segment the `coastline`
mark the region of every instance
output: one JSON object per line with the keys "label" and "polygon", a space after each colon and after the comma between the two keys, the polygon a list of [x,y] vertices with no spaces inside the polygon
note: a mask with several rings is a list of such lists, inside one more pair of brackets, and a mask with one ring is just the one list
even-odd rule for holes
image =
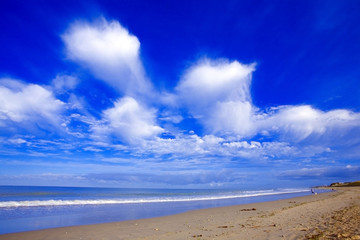
{"label": "coastline", "polygon": [[145,219],[99,224],[58,228],[0,235],[0,240],[33,239],[180,239],[300,239],[320,239],[327,236],[331,236],[337,239],[360,239],[360,187],[339,188],[335,187],[336,191],[332,192],[281,200],[232,206],[189,211],[184,213],[169,216]]}

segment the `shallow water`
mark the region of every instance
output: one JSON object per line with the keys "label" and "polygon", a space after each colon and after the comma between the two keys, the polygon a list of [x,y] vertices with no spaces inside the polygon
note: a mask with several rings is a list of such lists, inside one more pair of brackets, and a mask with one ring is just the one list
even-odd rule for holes
{"label": "shallow water", "polygon": [[300,196],[311,195],[310,189],[279,189],[244,191],[236,190],[193,190],[165,189],[127,189],[105,188],[84,188],[62,187],[14,187],[0,186],[0,234],[58,227],[92,224],[156,217],[179,213],[191,210],[258,202],[270,201]]}

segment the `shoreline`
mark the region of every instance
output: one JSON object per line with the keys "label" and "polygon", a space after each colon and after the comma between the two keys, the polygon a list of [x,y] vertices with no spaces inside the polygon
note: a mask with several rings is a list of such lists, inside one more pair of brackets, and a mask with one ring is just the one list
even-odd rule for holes
{"label": "shoreline", "polygon": [[[349,239],[360,239],[360,213],[360,187],[338,188],[334,186],[335,192],[331,192],[267,202],[261,202],[249,204],[194,210],[174,215],[144,219],[91,225],[85,225],[6,234],[0,235],[0,240],[5,239],[9,240],[24,239],[127,239],[245,239],[251,238],[260,239],[312,239],[312,237],[321,237],[330,234],[341,234],[336,238],[341,239],[343,233]],[[344,229],[331,229],[337,224]],[[348,216],[345,220],[343,216]]]}

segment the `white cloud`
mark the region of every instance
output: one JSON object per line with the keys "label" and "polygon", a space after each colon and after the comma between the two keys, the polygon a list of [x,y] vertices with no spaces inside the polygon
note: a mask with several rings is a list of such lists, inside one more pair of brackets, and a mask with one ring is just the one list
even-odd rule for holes
{"label": "white cloud", "polygon": [[314,109],[310,106],[283,106],[275,113],[267,118],[266,121],[267,126],[264,127],[268,130],[273,130],[283,132],[283,134],[291,134],[291,138],[294,140],[302,140],[307,137],[314,132],[321,134],[325,131],[322,120],[322,113],[318,110]]}
{"label": "white cloud", "polygon": [[279,106],[266,111],[262,111],[252,104],[250,92],[251,79],[251,75],[254,70],[254,64],[249,65],[245,65],[238,62],[216,61],[205,60],[189,68],[183,76],[177,87],[178,100],[188,109],[189,113],[203,125],[208,133],[219,135],[226,137],[235,137],[235,139],[248,139],[258,134],[277,140],[293,143],[297,143],[304,141],[319,141],[325,144],[336,145],[346,140],[353,139],[352,143],[356,142],[359,143],[360,139],[351,137],[355,132],[360,134],[360,114],[349,110],[341,109],[325,112],[308,105],[290,106]]}
{"label": "white cloud", "polygon": [[126,142],[132,143],[145,138],[150,138],[155,136],[163,131],[163,129],[156,125],[155,110],[148,109],[143,106],[133,98],[129,97],[125,97],[115,102],[114,107],[106,110],[103,113],[103,124],[97,125],[93,127],[93,131],[97,137],[104,138],[104,136],[113,136],[117,137]]}
{"label": "white cloud", "polygon": [[254,130],[253,107],[249,102],[233,101],[226,102],[220,102],[216,103],[213,107],[213,111],[208,113],[206,117],[200,121],[204,122],[206,127],[212,131],[210,132],[231,135],[239,135],[242,137],[246,137],[253,134]]}
{"label": "white cloud", "polygon": [[159,120],[161,120],[167,122],[171,122],[176,124],[181,122],[183,119],[183,117],[182,116],[178,114],[174,114],[173,112],[169,111],[164,111],[159,118]]}
{"label": "white cloud", "polygon": [[302,152],[297,148],[286,142],[279,142],[275,141],[271,142],[247,141],[232,141],[226,138],[223,138],[212,135],[199,136],[195,134],[190,135],[186,134],[176,136],[176,138],[161,138],[157,137],[144,142],[140,145],[133,146],[130,151],[145,155],[150,154],[154,154],[159,157],[165,155],[169,161],[176,161],[176,159],[186,159],[187,163],[192,161],[192,167],[197,166],[200,162],[205,165],[214,165],[218,160],[223,164],[233,157],[250,160],[254,162],[262,161],[268,159],[286,158],[291,155],[293,158],[301,156],[312,156],[314,150],[310,148],[307,152]]}
{"label": "white cloud", "polygon": [[252,118],[254,110],[251,101],[250,89],[251,79],[251,74],[255,68],[254,64],[249,65],[245,65],[236,61],[230,62],[224,61],[216,61],[204,60],[189,69],[182,78],[176,89],[180,99],[189,110],[189,112],[203,124],[209,133],[232,134],[239,134],[242,136],[248,136],[252,130]]}
{"label": "white cloud", "polygon": [[188,105],[196,104],[191,110],[194,111],[199,111],[199,109],[210,107],[217,102],[237,101],[246,102],[251,102],[251,98],[249,90],[249,87],[251,83],[251,74],[254,70],[254,64],[249,65],[245,65],[235,61],[230,63],[224,60],[222,61],[213,61],[206,59],[192,67],[185,73],[177,87],[177,91],[178,91],[182,100]]}
{"label": "white cloud", "polygon": [[325,112],[314,108],[308,105],[301,105],[299,106],[282,106],[272,110],[261,120],[257,123],[259,131],[264,130],[274,133],[278,133],[285,140],[293,142],[297,142],[314,139],[328,142],[331,141],[335,142],[342,141],[344,137],[346,137],[354,131],[359,132],[360,130],[360,114],[352,112],[351,111],[342,109]]}
{"label": "white cloud", "polygon": [[84,22],[77,22],[72,25],[62,37],[65,44],[68,58],[86,67],[98,78],[104,81],[113,87],[121,93],[128,95],[141,94],[149,93],[151,89],[151,84],[146,77],[141,61],[139,57],[140,45],[138,38],[130,33],[116,21],[109,22],[102,18],[97,22],[92,24]]}
{"label": "white cloud", "polygon": [[84,151],[97,152],[101,152],[104,150],[90,146],[86,146],[88,147],[83,148]]}
{"label": "white cloud", "polygon": [[27,141],[21,138],[12,138],[7,140],[9,141],[9,142],[13,144],[17,144],[18,145],[22,144],[26,143],[24,144],[29,143]]}
{"label": "white cloud", "polygon": [[55,79],[52,80],[52,86],[54,90],[55,91],[61,93],[62,93],[68,90],[73,90],[77,85],[79,81],[75,76],[67,75],[57,75]]}
{"label": "white cloud", "polygon": [[6,125],[8,124],[15,123],[19,126],[25,128],[31,125],[35,125],[43,127],[46,125],[55,125],[59,126],[60,122],[60,114],[64,109],[64,103],[54,97],[50,91],[36,84],[25,84],[19,81],[10,79],[0,79],[0,124]]}
{"label": "white cloud", "polygon": [[209,148],[220,146],[217,144],[223,140],[223,139],[212,136],[207,136],[201,137],[195,134],[191,135],[180,135],[175,138],[166,138],[168,139],[160,138],[156,138],[150,141],[145,142],[137,151],[147,153],[153,153],[161,155],[166,154],[172,154],[183,157],[184,156],[192,156],[212,153]]}

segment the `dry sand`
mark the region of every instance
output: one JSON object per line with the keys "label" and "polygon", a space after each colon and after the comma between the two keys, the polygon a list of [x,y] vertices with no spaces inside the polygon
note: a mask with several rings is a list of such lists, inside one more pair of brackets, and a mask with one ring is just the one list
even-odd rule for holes
{"label": "dry sand", "polygon": [[0,240],[24,240],[59,239],[63,240],[72,239],[92,239],[96,240],[109,239],[148,239],[152,240],[163,239],[193,239],[197,240],[210,239],[360,239],[360,187],[348,187],[344,188],[336,188],[335,192],[321,194],[276,201],[192,211],[180,214],[165,217],[92,225],[69,227],[11,234],[0,235]]}

